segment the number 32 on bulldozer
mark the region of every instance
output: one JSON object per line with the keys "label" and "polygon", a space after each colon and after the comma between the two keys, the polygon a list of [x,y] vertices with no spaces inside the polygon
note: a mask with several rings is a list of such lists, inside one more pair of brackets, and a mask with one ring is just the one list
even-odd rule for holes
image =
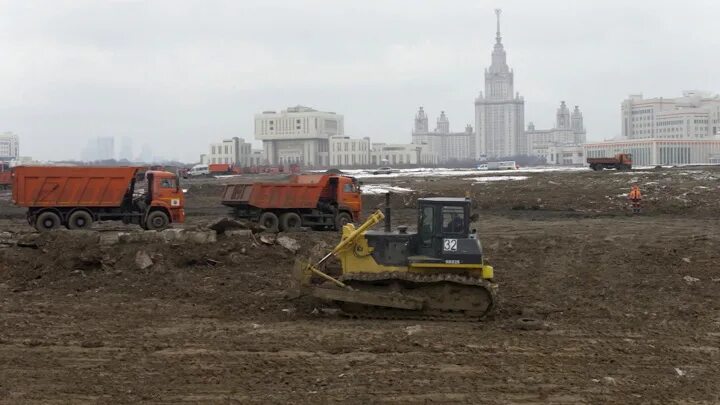
{"label": "number 32 on bulldozer", "polygon": [[444,239],[443,242],[443,251],[457,251],[457,239]]}

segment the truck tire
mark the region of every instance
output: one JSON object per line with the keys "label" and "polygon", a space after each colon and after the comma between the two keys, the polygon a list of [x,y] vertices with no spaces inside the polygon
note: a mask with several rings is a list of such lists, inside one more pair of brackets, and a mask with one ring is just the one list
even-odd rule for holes
{"label": "truck tire", "polygon": [[259,224],[264,227],[267,231],[274,232],[278,232],[279,221],[278,216],[271,212],[265,212],[261,214],[261,215],[258,221]]}
{"label": "truck tire", "polygon": [[352,217],[346,212],[341,212],[336,216],[335,221],[335,229],[338,230],[342,230],[342,229],[345,224],[352,223]]}
{"label": "truck tire", "polygon": [[86,211],[82,210],[77,210],[72,213],[69,217],[66,225],[68,229],[88,229],[92,226],[93,220],[92,216]]}
{"label": "truck tire", "polygon": [[168,216],[162,211],[152,211],[147,217],[144,229],[153,230],[161,230],[167,228],[170,222]]}
{"label": "truck tire", "polygon": [[35,228],[39,231],[43,232],[58,228],[61,224],[61,219],[57,213],[51,211],[47,211],[40,214],[37,218],[35,224]]}
{"label": "truck tire", "polygon": [[288,212],[281,215],[280,220],[280,230],[284,232],[292,231],[296,231],[300,229],[302,225],[302,220],[300,216],[296,213],[292,212]]}

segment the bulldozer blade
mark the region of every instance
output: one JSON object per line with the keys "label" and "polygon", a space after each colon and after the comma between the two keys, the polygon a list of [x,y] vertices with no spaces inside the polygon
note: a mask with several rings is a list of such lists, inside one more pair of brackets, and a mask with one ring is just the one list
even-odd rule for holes
{"label": "bulldozer blade", "polygon": [[339,301],[366,305],[413,310],[419,310],[423,308],[424,301],[420,299],[389,293],[379,293],[366,292],[358,290],[331,288],[316,287],[311,289],[311,295],[317,298],[333,301]]}
{"label": "bulldozer blade", "polygon": [[295,261],[292,272],[290,288],[288,292],[288,298],[297,298],[305,293],[304,288],[309,286],[312,273],[310,269],[311,265],[307,259],[303,258],[297,258]]}

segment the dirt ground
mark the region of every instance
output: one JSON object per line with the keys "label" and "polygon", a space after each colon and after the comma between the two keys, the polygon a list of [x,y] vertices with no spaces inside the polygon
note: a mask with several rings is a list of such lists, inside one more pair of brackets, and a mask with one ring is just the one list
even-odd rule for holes
{"label": "dirt ground", "polygon": [[[289,299],[290,271],[297,255],[322,253],[338,238],[335,232],[307,232],[287,234],[302,245],[297,254],[281,246],[257,243],[251,237],[218,235],[216,243],[154,242],[97,243],[118,230],[141,234],[136,228],[100,223],[93,232],[56,231],[38,236],[25,222],[23,211],[11,206],[7,192],[0,199],[0,403],[252,403],[428,403],[719,403],[720,393],[720,168],[675,168],[626,173],[559,172],[526,174],[526,180],[484,182],[467,178],[370,178],[364,182],[395,185],[416,190],[393,199],[394,224],[414,225],[416,197],[472,195],[479,218],[475,225],[490,263],[495,267],[501,302],[498,313],[481,323],[360,320],[342,318],[327,304],[307,298]],[[219,203],[220,180],[188,182],[186,229],[202,229],[228,213]],[[630,215],[625,195],[636,182],[647,197],[642,215]],[[530,317],[545,322],[539,329],[525,330],[517,320]],[[148,254],[154,264],[141,270],[135,262],[139,250]],[[365,197],[366,215],[382,202],[381,195]]]}

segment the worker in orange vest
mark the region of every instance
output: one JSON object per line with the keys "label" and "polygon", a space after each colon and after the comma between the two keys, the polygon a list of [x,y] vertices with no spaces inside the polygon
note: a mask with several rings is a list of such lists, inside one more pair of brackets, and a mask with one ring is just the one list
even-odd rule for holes
{"label": "worker in orange vest", "polygon": [[631,202],[631,205],[633,214],[640,214],[642,196],[639,188],[637,185],[633,185],[629,194],[628,197]]}

